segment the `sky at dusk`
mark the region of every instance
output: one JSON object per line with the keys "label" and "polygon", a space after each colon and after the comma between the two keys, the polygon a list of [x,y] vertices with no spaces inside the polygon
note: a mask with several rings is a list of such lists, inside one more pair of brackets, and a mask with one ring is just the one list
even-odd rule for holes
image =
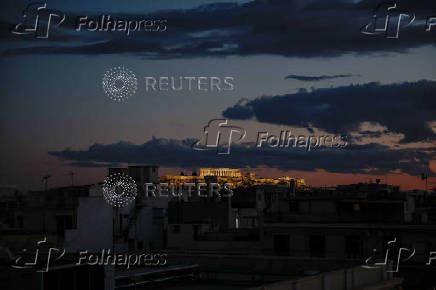
{"label": "sky at dusk", "polygon": [[[309,185],[322,186],[374,181],[379,178],[384,182],[400,185],[404,189],[425,188],[420,173],[428,173],[430,186],[436,186],[436,26],[427,33],[424,28],[426,16],[436,16],[436,1],[396,1],[399,6],[416,14],[416,23],[402,29],[398,39],[390,39],[383,36],[362,34],[359,29],[369,21],[379,1],[265,0],[241,1],[195,0],[185,1],[168,0],[154,1],[47,1],[47,7],[66,13],[66,21],[52,30],[47,40],[10,33],[11,28],[22,20],[22,10],[31,2],[6,0],[1,13],[0,80],[0,127],[1,141],[0,185],[8,185],[26,189],[42,188],[41,177],[50,173],[49,186],[70,185],[69,172],[75,172],[75,184],[102,182],[109,166],[126,166],[130,164],[159,164],[161,174],[184,172],[189,173],[196,167],[226,167],[239,168],[263,177],[278,177],[284,175],[305,178]],[[311,151],[289,148],[257,150],[254,146],[258,132],[266,131],[279,135],[281,130],[290,130],[295,134],[315,135],[328,134],[348,136],[349,146],[342,148],[323,148]],[[74,31],[76,16],[85,15],[97,17],[102,14],[133,19],[167,19],[167,30],[162,32],[135,32],[127,37],[124,32]],[[211,151],[196,151],[191,148],[192,141],[203,137],[203,130],[209,119],[228,119],[231,124],[246,129],[247,137],[242,144],[235,144],[230,155],[219,155]],[[162,76],[233,77],[234,91],[147,91],[145,78]],[[106,71],[119,65],[133,71],[138,80],[137,92],[125,102],[115,102],[106,96],[102,88],[102,78]]]}

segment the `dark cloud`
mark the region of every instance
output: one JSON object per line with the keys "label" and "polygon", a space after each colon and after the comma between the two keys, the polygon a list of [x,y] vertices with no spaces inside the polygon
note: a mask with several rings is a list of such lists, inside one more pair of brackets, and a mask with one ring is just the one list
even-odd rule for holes
{"label": "dark cloud", "polygon": [[299,75],[291,74],[287,76],[286,75],[285,79],[294,79],[296,80],[309,82],[312,81],[319,81],[333,79],[342,78],[346,78],[356,76],[360,76],[358,75],[348,74],[328,75],[315,76],[311,76]]}
{"label": "dark cloud", "polygon": [[108,163],[94,162],[84,161],[81,161],[77,162],[72,162],[67,165],[70,166],[75,167],[94,168],[100,168],[117,167],[121,167],[121,164],[119,163]]}
{"label": "dark cloud", "polygon": [[0,20],[0,39],[3,41],[10,41],[16,39],[14,34],[11,33],[13,26],[11,23],[4,21]]}
{"label": "dark cloud", "polygon": [[191,139],[181,140],[154,139],[140,145],[123,142],[108,145],[96,144],[92,146],[87,150],[75,150],[67,149],[63,151],[54,151],[48,153],[62,160],[75,161],[81,164],[92,163],[120,163],[157,164],[164,167],[182,168],[209,167],[269,167],[287,170],[313,171],[317,169],[323,169],[330,172],[341,173],[384,174],[399,170],[402,172],[417,176],[423,172],[428,172],[428,163],[435,156],[436,148],[422,150],[418,149],[406,149],[394,150],[386,146],[377,144],[359,145],[350,145],[342,149],[332,148],[317,148],[309,152],[301,148],[256,148],[254,143],[232,144],[231,155],[218,155],[213,151],[195,151],[191,147],[195,140]]}
{"label": "dark cloud", "polygon": [[353,140],[357,141],[361,141],[365,138],[380,138],[389,134],[391,133],[387,130],[373,131],[365,130],[363,131],[359,131],[357,136],[355,136],[354,135]]}
{"label": "dark cloud", "polygon": [[226,109],[223,113],[224,117],[232,119],[247,119],[254,118],[261,122],[284,125],[319,128],[333,133],[348,134],[354,131],[358,131],[362,122],[378,123],[388,128],[389,132],[405,134],[401,142],[408,142],[436,140],[436,133],[429,127],[429,122],[436,120],[436,81],[420,81],[395,84],[383,85],[376,83],[371,83],[360,85],[351,85],[342,87],[318,89],[311,92],[306,92],[268,97],[261,97]]}
{"label": "dark cloud", "polygon": [[[373,10],[380,2],[373,0],[364,1],[354,4],[349,1],[341,1],[255,0],[245,4],[227,3],[214,3],[187,10],[168,10],[145,15],[133,14],[116,16],[130,19],[161,18],[168,20],[168,31],[155,33],[137,32],[130,36],[119,33],[92,32],[92,38],[100,38],[89,43],[89,33],[72,31],[70,37],[82,37],[87,40],[81,42],[64,40],[55,44],[35,46],[30,43],[17,49],[2,51],[5,55],[33,53],[98,54],[129,53],[151,58],[167,58],[184,57],[271,54],[286,56],[307,57],[327,57],[338,56],[349,53],[362,54],[385,52],[404,52],[411,48],[434,44],[434,32],[427,32],[419,25],[410,26],[403,29],[399,39],[387,39],[382,35],[363,35],[359,29],[370,22]],[[436,1],[396,1],[399,7],[413,11],[418,15],[417,21],[429,15],[436,15]],[[66,24],[71,25],[77,15],[68,15]]]}

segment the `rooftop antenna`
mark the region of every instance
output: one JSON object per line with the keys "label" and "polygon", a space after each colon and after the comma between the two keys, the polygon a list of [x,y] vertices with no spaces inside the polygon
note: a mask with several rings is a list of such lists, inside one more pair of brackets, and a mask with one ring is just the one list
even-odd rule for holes
{"label": "rooftop antenna", "polygon": [[43,176],[41,181],[44,183],[44,190],[47,191],[48,187],[48,179],[52,176],[50,175],[47,175]]}
{"label": "rooftop antenna", "polygon": [[424,173],[421,174],[421,179],[424,180],[425,180],[425,192],[428,192],[428,175]]}
{"label": "rooftop antenna", "polygon": [[74,177],[75,173],[71,171],[72,172],[70,172],[66,175],[69,175],[71,178],[71,186],[74,186]]}

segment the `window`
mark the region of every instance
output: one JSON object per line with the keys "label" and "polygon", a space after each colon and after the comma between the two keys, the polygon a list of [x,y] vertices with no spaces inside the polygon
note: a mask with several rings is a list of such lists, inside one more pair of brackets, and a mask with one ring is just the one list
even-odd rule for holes
{"label": "window", "polygon": [[290,254],[290,236],[287,234],[277,234],[275,235],[274,236],[274,249],[275,255],[282,256],[289,256]]}
{"label": "window", "polygon": [[256,227],[257,225],[257,217],[251,217],[251,223],[252,227]]}
{"label": "window", "polygon": [[199,238],[199,225],[193,225],[193,238],[194,240],[198,240]]}
{"label": "window", "polygon": [[345,247],[348,259],[349,258],[362,258],[363,251],[362,246],[362,240],[360,236],[356,235],[354,236],[346,236],[345,239]]}
{"label": "window", "polygon": [[24,224],[23,217],[21,216],[17,216],[17,227],[19,228],[23,228],[23,222]]}
{"label": "window", "polygon": [[128,239],[128,247],[129,251],[134,251],[135,249],[135,240],[133,239]]}
{"label": "window", "polygon": [[298,212],[299,210],[299,203],[296,201],[290,201],[289,204],[289,212]]}
{"label": "window", "polygon": [[311,235],[309,238],[309,246],[310,256],[313,257],[325,257],[326,245],[325,240],[325,236],[321,235]]}
{"label": "window", "polygon": [[56,226],[58,235],[63,237],[65,233],[65,230],[69,229],[73,229],[73,219],[71,215],[57,215],[56,218]]}
{"label": "window", "polygon": [[354,203],[353,206],[353,211],[357,212],[360,211],[360,204],[358,203]]}
{"label": "window", "polygon": [[119,232],[122,233],[123,229],[123,214],[120,214],[119,217]]}

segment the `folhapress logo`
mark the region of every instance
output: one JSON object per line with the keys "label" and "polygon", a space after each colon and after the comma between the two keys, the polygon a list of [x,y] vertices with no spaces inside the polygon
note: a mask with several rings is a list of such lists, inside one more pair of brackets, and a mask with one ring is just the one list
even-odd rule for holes
{"label": "folhapress logo", "polygon": [[32,35],[36,38],[48,38],[50,34],[50,31],[53,26],[56,27],[63,23],[65,19],[65,14],[55,10],[48,9],[46,3],[30,3],[23,12],[23,22],[18,24],[10,31],[14,34],[23,35]]}
{"label": "folhapress logo", "polygon": [[[69,29],[73,29],[78,32],[82,31],[89,32],[123,32],[128,36],[138,32],[163,32],[167,30],[167,19],[141,18],[132,18],[118,17],[107,14],[87,16],[77,16],[75,20],[70,19],[69,23],[76,23],[74,27],[69,27]],[[23,12],[23,21],[12,28],[11,33],[21,35],[33,35],[37,38],[42,38],[47,39],[50,35],[51,28],[61,25],[66,20],[66,15],[59,11],[46,8],[48,3],[37,3],[35,2],[28,5]]]}
{"label": "folhapress logo", "polygon": [[[305,149],[309,152],[318,148],[334,148],[341,149],[345,148],[349,145],[347,136],[337,135],[296,135],[292,134],[291,130],[283,130],[278,134],[265,131],[258,132],[256,144],[254,148],[261,150],[274,150],[297,149]],[[217,154],[230,154],[231,145],[237,142],[241,142],[247,135],[246,129],[229,125],[227,119],[212,119],[204,129],[204,137],[191,145],[194,150],[203,151],[212,149],[216,150]],[[253,144],[248,142],[243,144],[246,149]]]}
{"label": "folhapress logo", "polygon": [[409,26],[415,19],[415,14],[407,11],[398,9],[396,3],[381,3],[373,12],[372,21],[363,27],[362,26],[361,32],[365,34],[384,34],[388,38],[398,38],[400,29],[401,28]]}
{"label": "folhapress logo", "polygon": [[[387,38],[399,38],[400,30],[411,25],[416,19],[415,13],[410,12],[406,10],[399,9],[396,3],[392,2],[386,2],[378,5],[376,9],[373,12],[372,20],[367,24],[361,28],[361,33],[369,35],[383,35]],[[422,19],[423,24],[425,21],[425,31],[427,32],[431,31],[432,27],[436,25],[436,17],[427,17],[426,19]]]}
{"label": "folhapress logo", "polygon": [[[195,150],[205,150],[216,149],[217,154],[230,154],[230,150],[232,142],[239,142],[243,140],[246,135],[246,131],[242,128],[228,125],[228,120],[222,119],[214,119],[209,121],[208,125],[204,127],[204,138],[194,143],[191,147]],[[235,140],[231,140],[236,136]]]}

